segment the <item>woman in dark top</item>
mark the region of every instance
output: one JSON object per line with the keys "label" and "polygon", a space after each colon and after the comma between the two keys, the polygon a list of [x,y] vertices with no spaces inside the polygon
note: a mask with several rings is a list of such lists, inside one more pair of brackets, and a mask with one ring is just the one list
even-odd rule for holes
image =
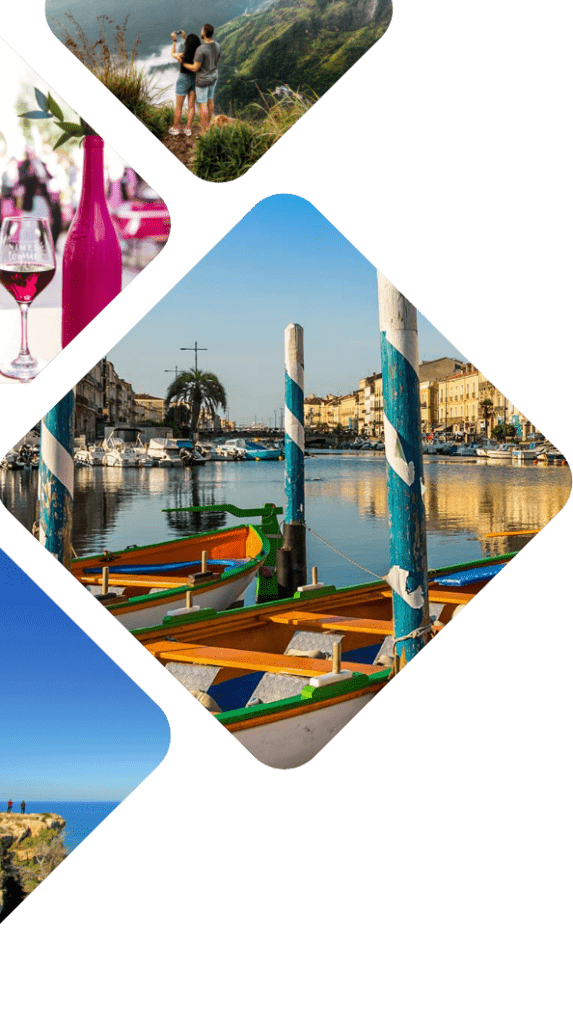
{"label": "woman in dark top", "polygon": [[177,33],[172,31],[171,36],[173,43],[171,54],[180,63],[180,72],[177,79],[175,88],[176,100],[173,126],[169,130],[170,135],[180,135],[179,127],[181,119],[185,97],[188,97],[188,106],[187,123],[183,133],[187,136],[191,136],[191,129],[195,114],[195,74],[183,68],[183,64],[192,64],[195,52],[202,43],[197,35],[192,34],[188,35],[184,31],[180,32],[186,42],[182,53],[176,53]]}

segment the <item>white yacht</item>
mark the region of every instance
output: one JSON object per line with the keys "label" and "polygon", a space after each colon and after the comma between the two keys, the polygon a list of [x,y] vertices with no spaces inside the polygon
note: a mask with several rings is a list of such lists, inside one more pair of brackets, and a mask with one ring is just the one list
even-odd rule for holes
{"label": "white yacht", "polygon": [[87,450],[90,457],[92,466],[99,466],[103,465],[103,458],[105,454],[105,449],[100,445],[95,444],[88,446]]}
{"label": "white yacht", "polygon": [[147,448],[142,441],[140,433],[139,435],[138,433],[136,442],[130,446],[132,450],[136,455],[138,460],[138,465],[141,467],[149,467],[153,465],[153,460],[148,454]]}
{"label": "white yacht", "polygon": [[162,467],[179,466],[183,465],[180,455],[180,451],[175,440],[171,438],[152,438],[149,442],[147,452],[148,457],[152,459],[153,465]]}
{"label": "white yacht", "polygon": [[137,468],[139,465],[138,456],[130,447],[124,447],[120,444],[109,447],[106,451],[103,457],[103,465],[108,467],[129,468]]}

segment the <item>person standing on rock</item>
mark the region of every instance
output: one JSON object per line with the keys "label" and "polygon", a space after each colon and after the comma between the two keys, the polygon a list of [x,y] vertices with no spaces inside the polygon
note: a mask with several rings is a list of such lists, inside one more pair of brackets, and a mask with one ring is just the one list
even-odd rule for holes
{"label": "person standing on rock", "polygon": [[25,801],[23,799],[20,805],[22,815],[23,814],[25,813],[26,805]]}
{"label": "person standing on rock", "polygon": [[13,801],[10,799],[7,804],[7,813],[11,813],[13,804]]}
{"label": "person standing on rock", "polygon": [[180,53],[176,53],[177,35],[176,31],[170,34],[173,41],[172,56],[180,63],[180,70],[175,87],[176,99],[173,125],[169,129],[169,135],[179,135],[183,107],[186,95],[188,103],[187,123],[183,133],[190,138],[192,134],[192,127],[195,114],[195,75],[188,70],[190,64],[194,59],[195,53],[202,43],[196,34],[188,34],[181,30],[179,31],[184,40],[184,50]]}
{"label": "person standing on rock", "polygon": [[212,122],[214,114],[214,96],[218,74],[218,68],[221,52],[220,44],[213,39],[214,29],[212,25],[206,24],[202,28],[201,35],[202,43],[194,54],[194,64],[182,64],[182,68],[195,73],[195,89],[197,102],[199,107],[201,130],[205,131]]}

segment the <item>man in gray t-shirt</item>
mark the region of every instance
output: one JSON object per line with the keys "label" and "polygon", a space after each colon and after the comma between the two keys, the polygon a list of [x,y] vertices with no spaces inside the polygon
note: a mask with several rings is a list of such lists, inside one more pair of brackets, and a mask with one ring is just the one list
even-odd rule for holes
{"label": "man in gray t-shirt", "polygon": [[212,25],[207,24],[202,27],[201,36],[202,44],[195,52],[193,65],[188,66],[195,74],[195,88],[197,101],[199,106],[200,120],[202,132],[209,127],[214,115],[214,95],[218,74],[218,66],[221,50],[220,44],[213,39],[214,29]]}

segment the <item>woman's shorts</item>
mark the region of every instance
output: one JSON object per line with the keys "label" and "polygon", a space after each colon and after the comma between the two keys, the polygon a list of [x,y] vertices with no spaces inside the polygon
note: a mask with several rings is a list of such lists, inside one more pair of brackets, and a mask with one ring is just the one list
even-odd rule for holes
{"label": "woman's shorts", "polygon": [[176,81],[175,90],[176,95],[183,96],[187,95],[191,91],[195,91],[195,75],[192,73],[180,72]]}
{"label": "woman's shorts", "polygon": [[216,83],[208,86],[196,86],[196,92],[197,102],[201,104],[205,103],[209,100],[214,99],[215,87]]}

